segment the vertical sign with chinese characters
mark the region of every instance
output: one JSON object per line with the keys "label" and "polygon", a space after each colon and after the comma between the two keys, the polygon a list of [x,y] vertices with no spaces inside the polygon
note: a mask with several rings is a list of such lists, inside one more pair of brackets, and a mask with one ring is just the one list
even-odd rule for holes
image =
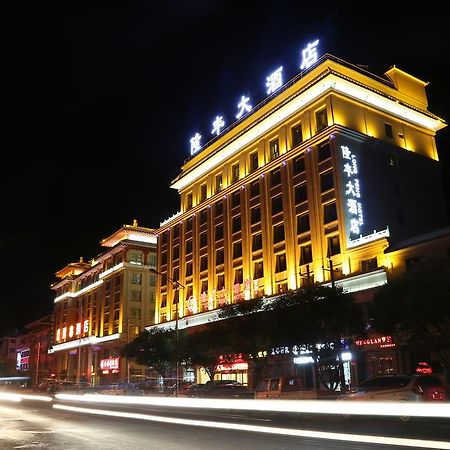
{"label": "vertical sign with chinese characters", "polygon": [[342,175],[343,181],[344,203],[347,220],[347,234],[349,242],[350,240],[359,238],[362,234],[362,227],[364,224],[364,218],[362,202],[361,190],[359,174],[358,161],[356,154],[352,151],[350,147],[346,145],[341,145],[340,148],[342,160]]}

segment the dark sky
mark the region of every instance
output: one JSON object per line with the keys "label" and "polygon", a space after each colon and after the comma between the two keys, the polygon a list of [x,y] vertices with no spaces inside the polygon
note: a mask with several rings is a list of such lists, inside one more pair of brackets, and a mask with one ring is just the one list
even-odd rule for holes
{"label": "dark sky", "polygon": [[[0,276],[2,312],[0,319],[0,336],[15,327],[20,327],[49,312],[53,305],[50,288],[55,272],[82,255],[87,261],[101,252],[99,241],[136,217],[142,226],[154,227],[179,209],[178,194],[168,186],[189,154],[189,139],[197,130],[207,137],[214,117],[219,113],[231,120],[241,94],[249,94],[254,104],[265,97],[265,78],[280,65],[284,66],[285,80],[299,72],[300,49],[313,39],[320,38],[319,54],[331,53],[352,63],[367,65],[372,73],[383,74],[392,64],[430,83],[427,89],[431,111],[448,121],[450,112],[448,78],[444,69],[449,52],[448,24],[443,14],[430,3],[412,16],[390,4],[378,11],[345,6],[345,2],[319,3],[296,1],[236,1],[198,0],[194,1],[58,2],[13,2],[3,12],[2,104],[4,113],[2,122]],[[445,128],[437,139],[446,178],[450,179],[449,131]],[[450,199],[450,186],[447,182],[446,193]]]}

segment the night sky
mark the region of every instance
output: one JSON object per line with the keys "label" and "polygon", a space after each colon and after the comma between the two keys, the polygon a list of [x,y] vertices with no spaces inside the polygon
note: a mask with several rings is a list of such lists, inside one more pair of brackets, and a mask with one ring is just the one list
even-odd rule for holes
{"label": "night sky", "polygon": [[[320,38],[319,54],[330,53],[352,63],[366,65],[371,72],[380,75],[393,64],[429,83],[427,89],[430,111],[448,121],[450,113],[448,76],[444,69],[449,52],[448,22],[444,15],[429,4],[429,12],[422,7],[411,17],[391,4],[374,12],[363,2],[356,9],[339,3],[288,1],[233,1],[198,0],[194,1],[58,2],[14,2],[3,10],[2,106],[3,110],[1,177],[0,297],[2,305],[0,336],[24,325],[51,311],[53,303],[50,284],[55,281],[54,273],[82,256],[87,261],[102,252],[99,241],[136,218],[141,226],[154,227],[179,209],[178,193],[168,187],[190,152],[189,139],[197,132],[210,137],[211,123],[218,114],[230,123],[241,95],[249,95],[254,105],[265,98],[265,78],[282,64],[286,81],[299,72],[300,51],[309,42]],[[450,179],[449,130],[443,129],[437,139],[445,179]],[[450,185],[447,181],[446,192],[450,200]]]}

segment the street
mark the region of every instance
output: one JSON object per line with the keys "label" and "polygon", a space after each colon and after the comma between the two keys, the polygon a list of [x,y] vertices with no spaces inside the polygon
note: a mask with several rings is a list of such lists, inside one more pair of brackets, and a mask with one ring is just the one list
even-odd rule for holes
{"label": "street", "polygon": [[[108,404],[91,401],[74,401],[56,398],[46,402],[27,399],[17,403],[0,399],[0,449],[38,448],[59,449],[154,449],[158,448],[179,449],[287,449],[356,449],[429,448],[450,449],[450,431],[447,419],[437,419],[413,417],[405,424],[395,417],[360,416],[347,419],[337,414],[299,414],[271,411],[194,408],[139,404]],[[198,399],[190,399],[193,403]]]}

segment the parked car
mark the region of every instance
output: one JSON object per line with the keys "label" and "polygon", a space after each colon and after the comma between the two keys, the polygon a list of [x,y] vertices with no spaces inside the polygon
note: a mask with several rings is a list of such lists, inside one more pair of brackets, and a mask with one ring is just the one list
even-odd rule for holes
{"label": "parked car", "polygon": [[191,391],[189,396],[193,397],[220,398],[253,398],[254,394],[249,388],[235,380],[211,380],[206,382],[202,388],[198,387],[197,389]]}
{"label": "parked car", "polygon": [[140,396],[144,395],[144,391],[133,384],[129,383],[115,383],[101,388],[97,391],[99,394],[108,395],[119,395],[136,396]]}
{"label": "parked car", "polygon": [[433,375],[411,375],[399,374],[397,375],[383,375],[370,378],[362,382],[357,388],[353,389],[348,393],[342,395],[339,399],[354,400],[387,400],[410,401],[444,401],[449,399],[445,388],[437,376]]}
{"label": "parked car", "polygon": [[302,379],[295,377],[286,377],[278,376],[280,377],[266,378],[261,380],[257,385],[254,397],[256,399],[305,399],[316,398],[316,392],[312,389],[305,389]]}

